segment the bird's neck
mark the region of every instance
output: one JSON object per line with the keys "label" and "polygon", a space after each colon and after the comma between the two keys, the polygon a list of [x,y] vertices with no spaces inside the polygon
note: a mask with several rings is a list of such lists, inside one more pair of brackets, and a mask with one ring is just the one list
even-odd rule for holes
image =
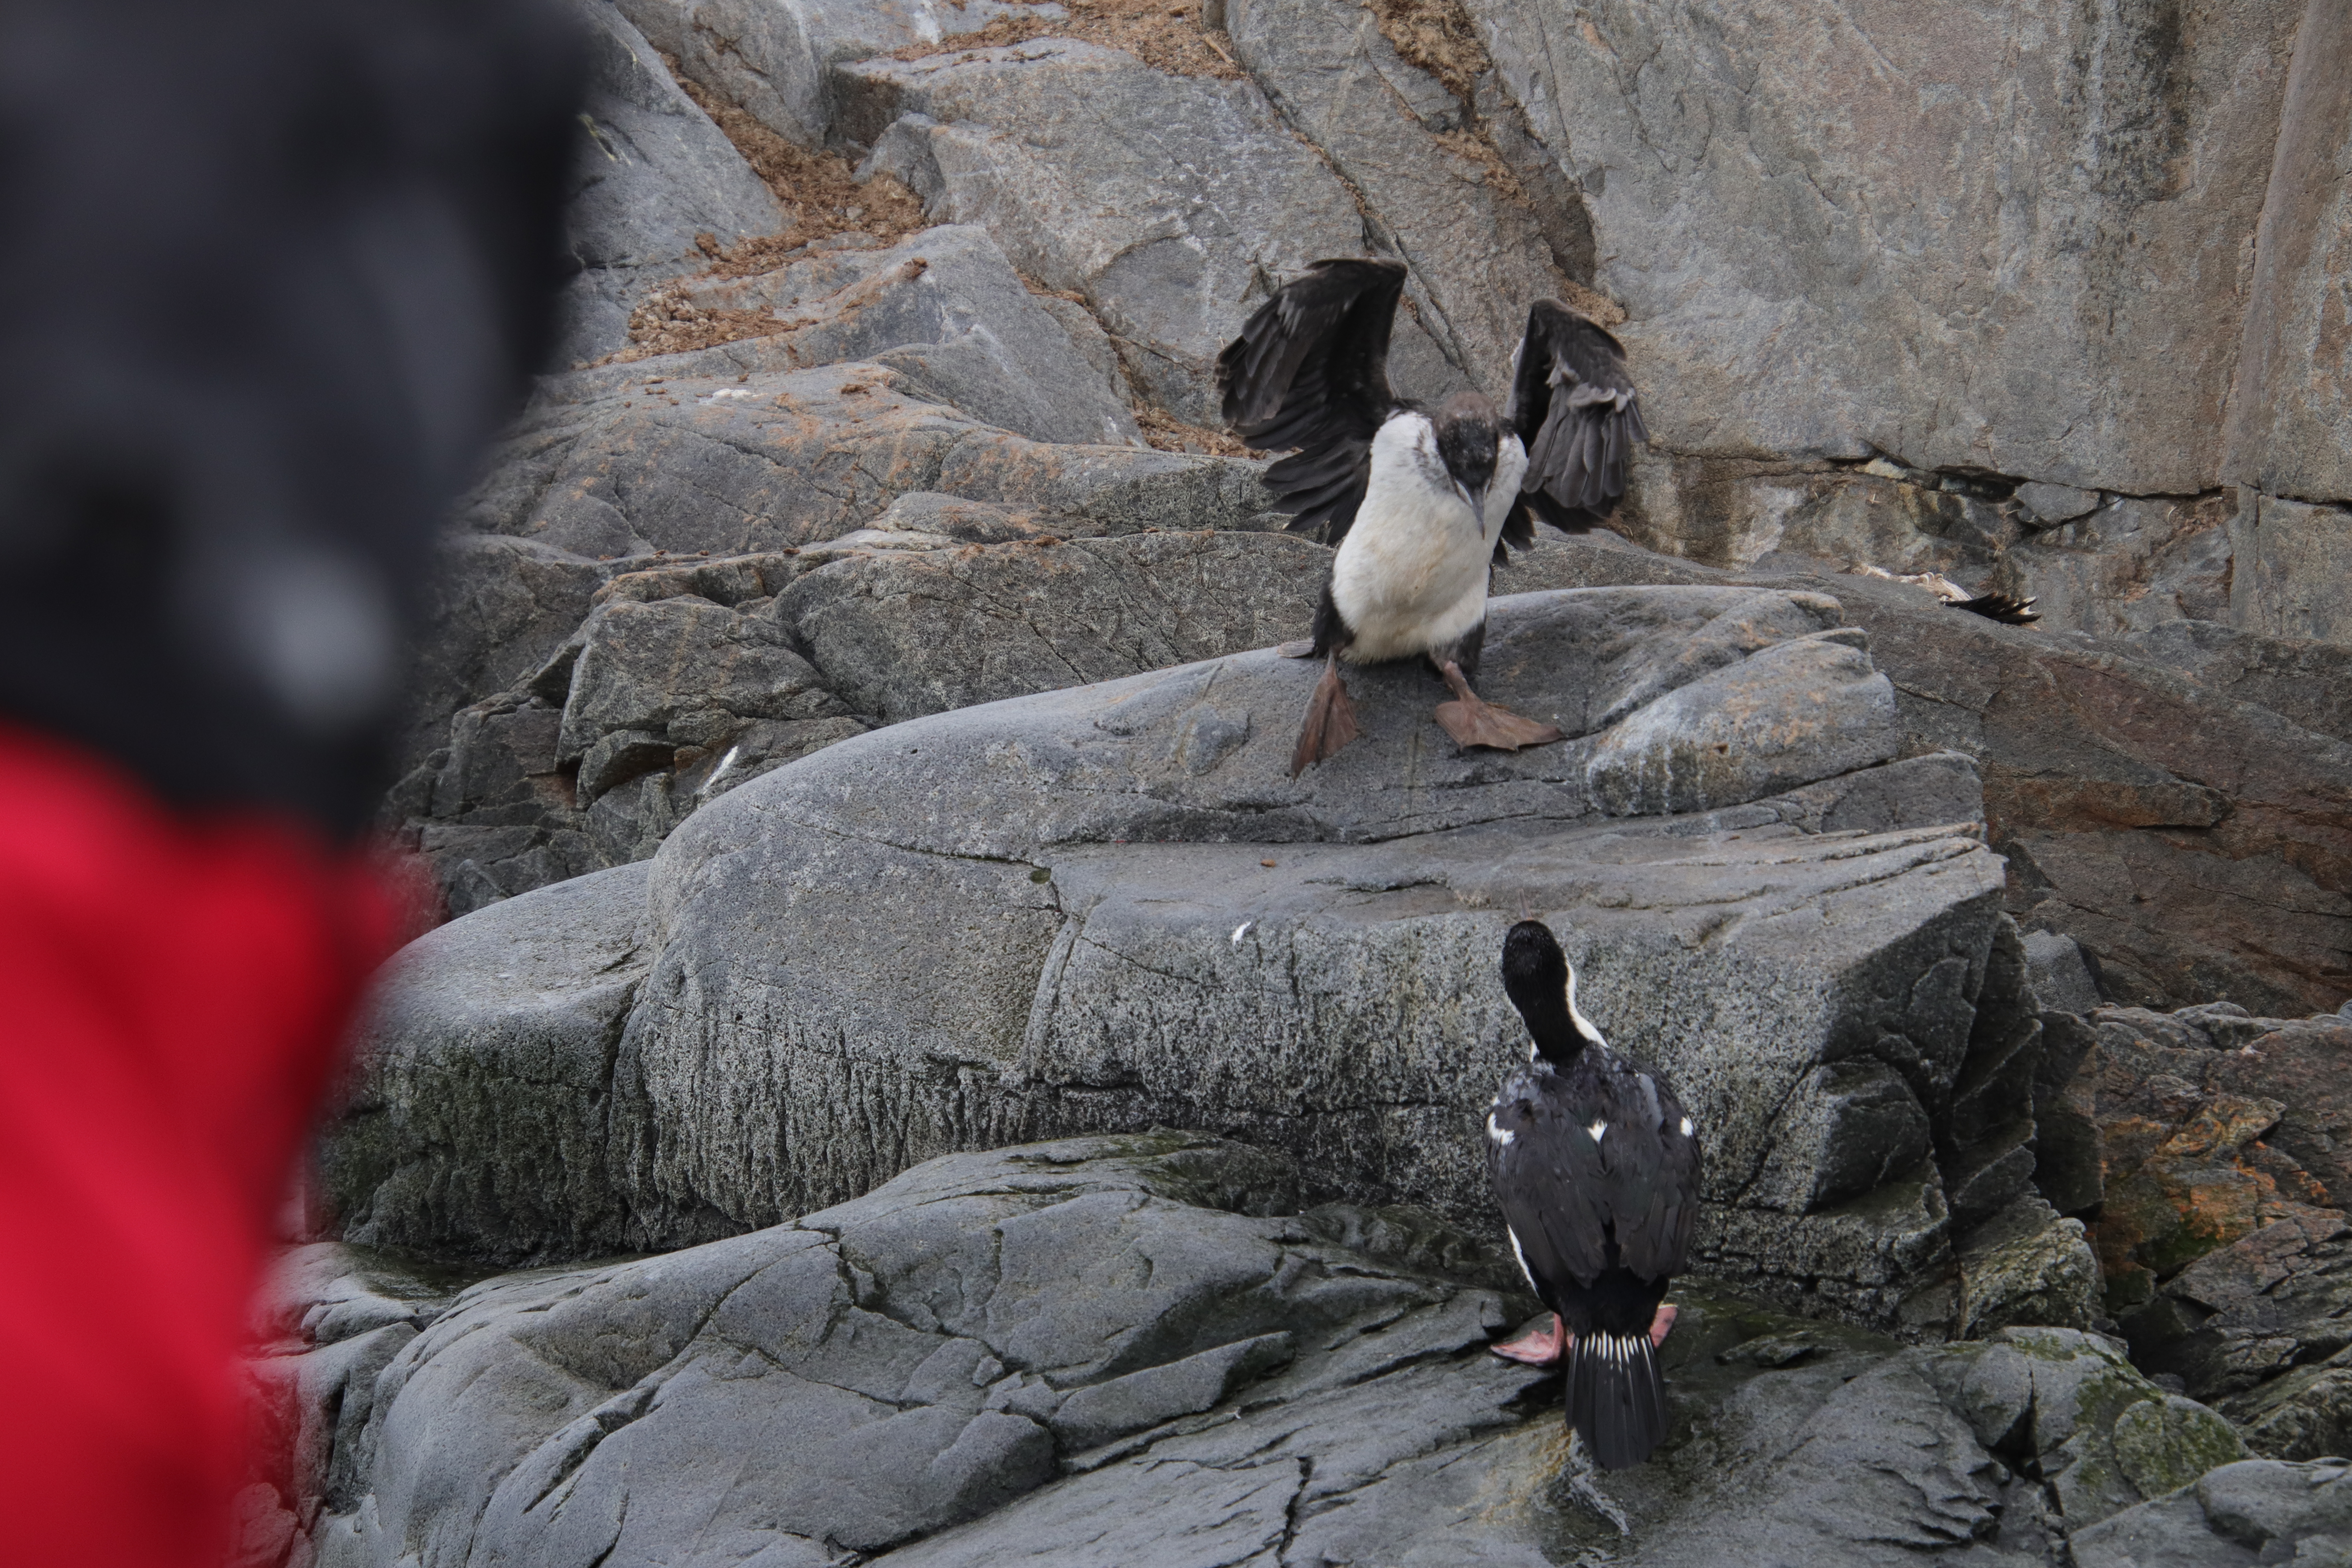
{"label": "bird's neck", "polygon": [[1559,1071],[1571,1065],[1590,1047],[1606,1047],[1605,1038],[1577,1006],[1575,977],[1572,969],[1566,984],[1559,993],[1513,997],[1531,1037],[1530,1059]]}
{"label": "bird's neck", "polygon": [[1577,1030],[1566,1006],[1560,1006],[1548,1013],[1545,1009],[1531,1013],[1525,1017],[1531,1037],[1530,1059],[1559,1072],[1573,1065],[1591,1043]]}

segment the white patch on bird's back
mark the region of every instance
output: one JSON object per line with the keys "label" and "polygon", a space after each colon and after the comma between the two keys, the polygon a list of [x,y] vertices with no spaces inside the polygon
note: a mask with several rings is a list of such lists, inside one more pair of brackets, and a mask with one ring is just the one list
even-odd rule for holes
{"label": "white patch on bird's back", "polygon": [[1586,1130],[1597,1144],[1601,1141],[1608,1126],[1605,1120],[1597,1119]]}
{"label": "white patch on bird's back", "polygon": [[1491,1110],[1486,1123],[1489,1138],[1500,1147],[1508,1147],[1516,1142],[1516,1135],[1513,1131],[1500,1128],[1496,1123],[1495,1114]]}
{"label": "white patch on bird's back", "polygon": [[1686,1138],[1691,1136],[1694,1131],[1694,1124],[1691,1119],[1686,1115],[1680,1120],[1679,1129],[1681,1135]]}
{"label": "white patch on bird's back", "polygon": [[1523,1249],[1515,1230],[1507,1226],[1507,1234],[1509,1237],[1513,1252],[1525,1278],[1532,1288],[1540,1295],[1540,1288],[1534,1279],[1526,1259]]}
{"label": "white patch on bird's back", "polygon": [[1466,498],[1444,467],[1430,418],[1414,411],[1392,416],[1375,436],[1367,494],[1333,563],[1332,589],[1335,604],[1356,640],[1342,657],[1357,662],[1374,662],[1422,653],[1454,643],[1484,620],[1489,567],[1496,537],[1517,498],[1527,458],[1516,435],[1504,435],[1482,517],[1474,516]]}

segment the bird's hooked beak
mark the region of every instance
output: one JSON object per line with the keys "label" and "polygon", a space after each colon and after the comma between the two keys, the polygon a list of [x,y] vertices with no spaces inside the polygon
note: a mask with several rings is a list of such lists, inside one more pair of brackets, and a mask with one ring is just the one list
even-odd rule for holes
{"label": "bird's hooked beak", "polygon": [[1470,508],[1475,528],[1483,532],[1485,516],[1484,507],[1488,487],[1485,485],[1471,486],[1456,479],[1455,487]]}

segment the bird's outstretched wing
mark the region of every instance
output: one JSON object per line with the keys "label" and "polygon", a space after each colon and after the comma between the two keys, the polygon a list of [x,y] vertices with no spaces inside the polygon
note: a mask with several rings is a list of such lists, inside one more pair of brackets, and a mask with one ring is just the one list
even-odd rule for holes
{"label": "bird's outstretched wing", "polygon": [[2029,625],[2041,619],[2035,598],[2018,599],[1997,592],[1977,596],[1945,599],[1947,607],[1969,611],[2003,624],[2021,626]]}
{"label": "bird's outstretched wing", "polygon": [[1584,531],[1606,521],[1624,493],[1631,452],[1648,437],[1621,344],[1601,325],[1553,300],[1534,303],[1517,356],[1512,393],[1504,415],[1526,446],[1529,461],[1521,487],[1535,515],[1565,531]]}
{"label": "bird's outstretched wing", "polygon": [[1242,437],[1261,449],[1297,449],[1270,467],[1264,480],[1292,514],[1291,531],[1319,532],[1325,542],[1336,545],[1350,527],[1368,484],[1372,437],[1399,404],[1389,384],[1386,363],[1394,314],[1408,271],[1402,263],[1357,259],[1325,259],[1277,291],[1248,321],[1218,358],[1223,417]]}

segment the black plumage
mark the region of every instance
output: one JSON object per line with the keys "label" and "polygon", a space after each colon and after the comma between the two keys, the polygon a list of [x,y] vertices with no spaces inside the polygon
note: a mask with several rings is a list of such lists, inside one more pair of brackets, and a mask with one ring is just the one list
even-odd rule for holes
{"label": "black plumage", "polygon": [[[1622,493],[1632,445],[1644,434],[1621,350],[1601,327],[1552,300],[1537,304],[1517,357],[1511,416],[1477,391],[1458,392],[1434,411],[1401,400],[1387,378],[1387,354],[1408,271],[1401,262],[1336,258],[1319,261],[1269,298],[1218,357],[1223,417],[1254,447],[1287,452],[1264,476],[1296,531],[1314,534],[1337,551],[1310,643],[1285,650],[1325,661],[1293,754],[1293,775],[1335,754],[1360,733],[1338,664],[1425,656],[1453,694],[1432,716],[1462,746],[1515,750],[1559,741],[1561,731],[1486,702],[1475,690],[1491,567],[1531,542],[1537,516],[1578,531],[1606,517]],[[1530,445],[1547,454],[1540,474],[1529,462]]]}
{"label": "black plumage", "polygon": [[1616,1055],[1575,1005],[1573,972],[1551,931],[1532,920],[1513,927],[1502,957],[1506,989],[1526,1023],[1532,1040],[1529,1064],[1507,1079],[1486,1118],[1490,1176],[1521,1266],[1535,1290],[1574,1340],[1567,1351],[1566,1417],[1604,1468],[1643,1462],[1667,1434],[1664,1390],[1653,1336],[1669,1281],[1683,1268],[1697,1206],[1702,1152],[1695,1127],[1673,1089],[1655,1074]]}
{"label": "black plumage", "polygon": [[2034,598],[2020,599],[1996,592],[1969,597],[1945,600],[1947,607],[1970,612],[2002,624],[2021,626],[2029,625],[2041,619]]}
{"label": "black plumage", "polygon": [[1313,533],[1335,547],[1349,531],[1370,479],[1371,444],[1381,424],[1404,405],[1391,389],[1385,369],[1396,308],[1408,271],[1402,263],[1340,258],[1321,260],[1267,300],[1219,355],[1218,374],[1223,419],[1241,436],[1261,450],[1295,450],[1270,467],[1264,480],[1293,514],[1288,531]]}
{"label": "black plumage", "polygon": [[1526,445],[1529,463],[1521,486],[1537,515],[1563,531],[1582,532],[1607,521],[1624,493],[1632,449],[1648,438],[1638,399],[1619,342],[1598,323],[1555,300],[1534,302],[1516,359],[1512,391],[1504,414]]}
{"label": "black plumage", "polygon": [[[1403,263],[1351,258],[1323,259],[1265,301],[1220,354],[1217,374],[1224,421],[1256,448],[1289,453],[1269,468],[1265,479],[1293,518],[1287,528],[1337,545],[1349,530],[1370,479],[1373,439],[1389,416],[1413,406],[1392,392],[1385,368],[1396,310],[1408,274]],[[1604,523],[1624,494],[1632,450],[1648,436],[1621,344],[1604,328],[1556,300],[1533,303],[1515,362],[1513,387],[1501,418],[1528,456],[1520,502],[1504,526],[1496,558],[1532,542],[1535,518],[1573,533]]]}

